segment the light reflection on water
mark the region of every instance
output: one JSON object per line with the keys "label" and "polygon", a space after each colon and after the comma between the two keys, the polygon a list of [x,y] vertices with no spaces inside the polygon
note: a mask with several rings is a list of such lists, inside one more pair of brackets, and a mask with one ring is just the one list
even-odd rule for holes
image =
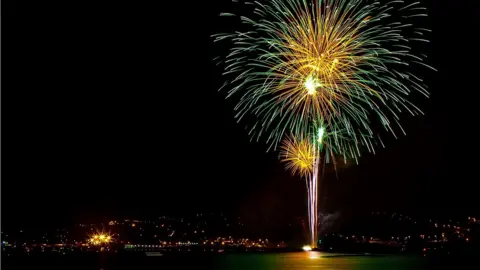
{"label": "light reflection on water", "polygon": [[417,257],[399,256],[358,256],[339,254],[326,253],[311,251],[309,252],[281,253],[279,254],[234,254],[225,256],[218,265],[218,269],[278,269],[282,270],[293,269],[299,270],[308,269],[343,270],[363,269],[365,270],[386,269],[390,270],[405,269],[423,269],[422,259]]}

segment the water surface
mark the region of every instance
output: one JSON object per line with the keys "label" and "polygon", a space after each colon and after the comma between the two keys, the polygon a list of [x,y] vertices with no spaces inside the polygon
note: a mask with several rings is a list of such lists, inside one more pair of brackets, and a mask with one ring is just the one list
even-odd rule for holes
{"label": "water surface", "polygon": [[2,258],[2,269],[38,270],[43,269],[94,270],[143,270],[184,269],[197,270],[212,269],[227,270],[246,269],[250,270],[261,269],[296,270],[318,269],[331,270],[374,270],[385,269],[389,270],[442,269],[472,269],[469,265],[475,265],[478,260],[472,257],[432,257],[389,255],[385,256],[360,256],[314,252],[268,253],[220,253],[168,253],[160,257],[146,257],[141,254],[132,255],[126,254],[118,254],[114,255],[102,254],[71,256],[57,256],[53,257],[45,256],[27,256],[20,258]]}

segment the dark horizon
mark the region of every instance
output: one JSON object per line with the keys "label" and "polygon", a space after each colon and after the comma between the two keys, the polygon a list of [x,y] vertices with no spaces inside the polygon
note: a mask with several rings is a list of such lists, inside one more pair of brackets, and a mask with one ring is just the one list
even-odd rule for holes
{"label": "dark horizon", "polygon": [[[221,211],[262,215],[303,216],[305,209],[304,181],[284,170],[275,152],[266,153],[267,147],[262,143],[250,142],[243,123],[235,123],[232,100],[225,100],[226,92],[216,90],[224,83],[212,59],[215,55],[212,35],[222,22],[218,15],[225,6],[223,1],[196,4],[171,2],[148,6],[118,2],[103,5],[51,6],[41,3],[18,7],[16,13],[7,15],[4,34],[3,107],[2,226],[32,226],[90,218],[102,218],[118,215],[146,215],[168,213],[190,213],[198,211]],[[401,119],[407,135],[387,140],[385,149],[378,148],[375,156],[365,151],[358,164],[338,171],[338,180],[335,173],[328,173],[323,196],[325,211],[391,211],[453,215],[480,214],[476,197],[475,180],[478,147],[474,142],[477,101],[474,96],[476,72],[471,63],[479,63],[478,54],[471,54],[473,28],[478,17],[467,15],[469,4],[430,0],[421,2],[428,7],[431,34],[426,53],[430,62],[439,72],[421,71],[432,97],[418,100],[426,115]],[[47,12],[39,17],[38,10]]]}

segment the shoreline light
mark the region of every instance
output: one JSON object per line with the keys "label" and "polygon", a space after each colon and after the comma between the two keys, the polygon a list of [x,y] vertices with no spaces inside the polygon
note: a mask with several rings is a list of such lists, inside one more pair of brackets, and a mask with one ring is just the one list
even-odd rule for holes
{"label": "shoreline light", "polygon": [[305,251],[311,251],[312,250],[311,246],[304,246],[301,248]]}

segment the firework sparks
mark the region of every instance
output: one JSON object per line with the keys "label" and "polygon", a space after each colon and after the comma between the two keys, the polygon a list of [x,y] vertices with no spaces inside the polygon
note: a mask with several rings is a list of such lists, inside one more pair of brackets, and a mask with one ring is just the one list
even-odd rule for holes
{"label": "firework sparks", "polygon": [[280,155],[283,162],[286,162],[286,169],[291,171],[293,175],[297,173],[304,177],[308,176],[313,172],[313,168],[314,160],[316,159],[315,152],[310,140],[307,139],[303,140],[297,139],[294,137],[289,137],[284,140],[283,144],[280,148]]}
{"label": "firework sparks", "polygon": [[[423,16],[423,10],[417,3],[405,6],[402,1],[372,2],[365,0],[273,0],[267,3],[254,2],[254,15],[249,17],[239,16],[248,31],[214,35],[217,41],[225,39],[231,40],[232,44],[230,52],[224,60],[226,74],[234,77],[226,83],[231,86],[229,96],[240,94],[240,99],[236,107],[238,119],[254,115],[256,123],[250,129],[250,134],[258,139],[264,134],[269,145],[275,148],[289,130],[297,134],[304,134],[310,132],[311,123],[320,119],[330,126],[339,124],[347,129],[348,133],[365,134],[354,139],[369,149],[373,148],[371,122],[378,121],[389,131],[394,132],[396,124],[403,132],[398,122],[400,113],[405,111],[415,115],[422,112],[406,98],[413,90],[427,96],[427,91],[420,78],[411,73],[407,66],[416,64],[423,65],[423,58],[413,54],[410,45],[416,41],[426,41],[423,36],[428,30],[405,23],[405,18]],[[399,21],[395,21],[395,15],[400,12],[405,15]]]}

